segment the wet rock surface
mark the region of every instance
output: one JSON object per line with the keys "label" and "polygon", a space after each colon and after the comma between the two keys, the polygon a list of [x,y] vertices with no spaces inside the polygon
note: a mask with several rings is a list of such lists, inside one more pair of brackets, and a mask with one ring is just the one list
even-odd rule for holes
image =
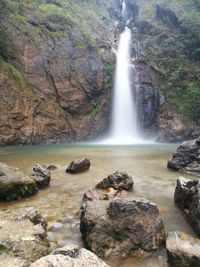
{"label": "wet rock surface", "polygon": [[50,171],[48,167],[44,165],[38,164],[37,164],[33,167],[33,171],[31,177],[33,178],[37,185],[39,189],[42,188],[47,187],[49,185],[51,177]]}
{"label": "wet rock surface", "polygon": [[100,182],[96,185],[96,188],[101,189],[105,189],[112,188],[116,190],[128,190],[132,188],[134,183],[132,177],[128,175],[125,171],[121,172],[120,171],[116,171],[116,172],[110,175],[106,178],[105,178]]}
{"label": "wet rock surface", "polygon": [[3,200],[9,201],[17,199],[21,199],[21,198],[30,196],[38,192],[37,186],[34,180],[29,177],[24,175],[18,168],[14,168],[0,162],[0,173],[1,171],[0,180],[0,199]]}
{"label": "wet rock surface", "polygon": [[19,262],[19,266],[26,266],[41,257],[50,253],[50,246],[49,242],[46,238],[46,222],[42,216],[38,212],[32,208],[27,209],[14,210],[11,214],[8,210],[7,212],[0,211],[0,237],[1,251],[3,255],[3,262],[10,264],[10,266],[16,266]]}
{"label": "wet rock surface", "polygon": [[177,151],[173,154],[173,158],[168,161],[167,167],[174,170],[188,173],[193,175],[200,176],[200,138],[197,139],[183,142],[177,149]]}
{"label": "wet rock surface", "polygon": [[159,211],[156,205],[144,199],[129,197],[127,198],[115,198],[112,200],[105,201],[99,200],[87,201],[81,215],[81,220],[80,229],[87,247],[96,254],[102,258],[117,257],[125,256],[135,250],[141,249],[147,251],[155,250],[160,247],[165,240],[165,232],[164,225],[161,218],[160,219]]}
{"label": "wet rock surface", "polygon": [[199,180],[191,180],[180,177],[177,181],[177,185],[175,190],[174,199],[175,204],[182,210],[184,215],[191,226],[196,233],[200,236],[200,185]]}
{"label": "wet rock surface", "polygon": [[93,267],[110,267],[105,263],[93,253],[83,248],[80,248],[76,245],[67,245],[65,246],[57,249],[52,252],[51,255],[42,258],[29,266],[32,267],[42,267],[46,266],[57,267],[84,267],[88,266]]}
{"label": "wet rock surface", "polygon": [[170,266],[177,267],[195,267],[200,266],[200,240],[196,238],[190,236],[184,233],[180,232],[169,232],[168,235],[166,242],[166,246],[167,250],[168,258],[170,265]]}
{"label": "wet rock surface", "polygon": [[87,171],[90,167],[90,160],[86,158],[81,158],[83,159],[79,159],[73,160],[67,168],[66,171],[67,173],[71,173],[74,174],[83,172]]}

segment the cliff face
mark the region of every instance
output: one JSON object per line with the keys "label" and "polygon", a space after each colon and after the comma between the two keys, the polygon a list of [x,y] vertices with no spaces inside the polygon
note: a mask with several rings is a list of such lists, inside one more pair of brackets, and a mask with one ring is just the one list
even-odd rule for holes
{"label": "cliff face", "polygon": [[[122,2],[117,0],[88,0],[78,1],[60,0],[20,1],[8,0],[8,15],[3,17],[3,24],[6,30],[4,45],[0,42],[0,52],[2,56],[0,62],[0,144],[36,143],[57,142],[70,142],[91,139],[106,131],[108,127],[111,102],[112,80],[115,61],[115,55],[111,51],[112,47],[116,48],[120,34],[124,27],[124,22],[121,16],[121,8]],[[156,134],[159,141],[174,141],[188,138],[197,134],[199,130],[200,104],[199,50],[200,33],[199,8],[198,1],[181,1],[127,0],[128,10],[128,24],[132,31],[132,59],[136,67],[131,76],[133,89],[137,94],[138,118],[140,122],[141,132]]]}
{"label": "cliff face", "polygon": [[4,23],[7,25],[9,42],[11,44],[8,63],[1,59],[0,66],[1,70],[0,81],[1,90],[0,107],[0,144],[35,143],[47,142],[87,140],[97,135],[107,128],[112,76],[113,56],[110,51],[114,32],[113,28],[112,7],[109,14],[109,9],[112,5],[111,1],[99,3],[95,1],[55,1],[20,1],[20,4],[10,0],[10,15]]}

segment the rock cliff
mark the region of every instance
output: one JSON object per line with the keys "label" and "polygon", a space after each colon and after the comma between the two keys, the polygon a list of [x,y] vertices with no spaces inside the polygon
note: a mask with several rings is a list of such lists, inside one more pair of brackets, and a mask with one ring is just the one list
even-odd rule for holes
{"label": "rock cliff", "polygon": [[[0,5],[6,3],[7,12],[0,12],[1,25],[0,34],[6,33],[0,44],[0,145],[58,142],[69,142],[92,139],[108,130],[112,90],[112,79],[114,71],[115,54],[111,51],[117,48],[119,36],[124,27],[124,22],[121,16],[122,1],[114,0],[83,1],[55,0],[27,1],[1,0]],[[199,61],[200,57],[198,44],[200,39],[199,5],[197,1],[167,1],[127,0],[128,10],[128,25],[132,31],[132,60],[136,67],[132,71],[132,85],[136,95],[141,132],[145,134],[157,134],[157,139],[161,141],[175,141],[194,137],[199,133],[200,99],[199,87],[200,83],[199,71]]]}

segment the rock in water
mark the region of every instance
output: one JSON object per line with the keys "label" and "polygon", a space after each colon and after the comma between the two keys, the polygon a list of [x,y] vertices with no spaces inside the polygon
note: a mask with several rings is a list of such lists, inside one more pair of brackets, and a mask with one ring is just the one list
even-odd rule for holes
{"label": "rock in water", "polygon": [[174,199],[175,204],[182,210],[186,218],[193,229],[200,237],[200,184],[199,180],[190,180],[182,177],[177,180],[177,185],[175,190]]}
{"label": "rock in water", "polygon": [[[4,212],[0,211],[0,234],[1,254],[4,253],[5,257],[4,262],[9,262],[10,266],[14,266],[15,261],[20,262],[21,259],[26,261],[26,263],[30,263],[35,261],[41,257],[50,253],[50,244],[46,237],[46,231],[45,227],[46,223],[45,219],[33,208],[25,209],[16,210],[12,212]],[[11,255],[16,256],[11,259],[10,258]],[[14,258],[17,257],[18,261]],[[13,265],[11,263],[12,261]]]}
{"label": "rock in water", "polygon": [[132,177],[128,175],[125,171],[121,172],[117,171],[116,172],[110,175],[106,178],[104,178],[101,182],[96,185],[96,188],[103,189],[113,188],[116,190],[128,190],[133,187],[134,182],[133,181]]}
{"label": "rock in water", "polygon": [[27,197],[34,194],[38,192],[37,186],[34,180],[29,177],[25,176],[19,169],[11,167],[5,164],[0,162],[0,199],[3,200],[10,201],[16,199],[20,199],[23,197]]}
{"label": "rock in water", "polygon": [[177,149],[176,153],[173,154],[173,158],[168,161],[167,167],[174,170],[179,171],[185,172],[196,175],[200,176],[200,142],[199,138],[194,140],[188,141],[183,142]]}
{"label": "rock in water", "polygon": [[166,242],[166,246],[167,250],[168,258],[170,265],[174,267],[196,267],[200,266],[200,240],[196,238],[194,238],[184,233],[178,232],[170,232],[168,235]]}
{"label": "rock in water", "polygon": [[30,267],[42,267],[46,266],[63,267],[110,267],[105,263],[93,253],[83,248],[79,248],[78,246],[74,245],[66,245],[65,247],[54,250],[51,254],[51,255],[44,257],[40,259],[31,265]]}
{"label": "rock in water", "polygon": [[50,182],[51,176],[50,171],[47,166],[38,164],[36,164],[33,168],[32,178],[34,179],[38,187],[39,188],[43,188],[48,186]]}
{"label": "rock in water", "polygon": [[81,220],[80,229],[87,247],[101,258],[108,258],[112,256],[122,257],[134,250],[141,249],[147,251],[157,250],[165,240],[165,231],[163,222],[159,215],[159,211],[156,205],[144,199],[138,198],[128,198],[115,198],[112,200],[105,201],[99,200],[87,201],[81,215]]}
{"label": "rock in water", "polygon": [[67,169],[66,168],[66,172],[74,174],[86,171],[90,168],[90,160],[86,158],[82,158],[84,159],[77,159],[71,162]]}

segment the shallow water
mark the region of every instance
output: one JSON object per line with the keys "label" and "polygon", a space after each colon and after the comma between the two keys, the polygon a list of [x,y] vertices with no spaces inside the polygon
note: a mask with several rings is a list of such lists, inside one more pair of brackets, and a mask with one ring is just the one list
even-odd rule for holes
{"label": "shallow water", "polygon": [[[160,212],[165,224],[167,231],[179,230],[194,235],[191,229],[184,220],[179,210],[173,206],[173,196],[177,178],[179,174],[171,171],[166,168],[167,161],[172,155],[176,148],[175,144],[155,144],[147,145],[118,146],[73,145],[26,146],[0,148],[0,160],[8,164],[19,168],[28,175],[32,172],[33,164],[40,163],[48,165],[53,164],[59,168],[52,172],[52,179],[49,187],[41,191],[36,195],[25,200],[6,203],[0,203],[0,209],[2,210],[33,206],[42,213],[49,223],[49,229],[48,236],[52,241],[56,241],[60,247],[68,243],[75,243],[83,246],[79,230],[79,219],[76,215],[76,211],[79,210],[83,194],[89,189],[94,187],[101,179],[118,170],[125,170],[132,176],[135,184],[133,195],[146,198],[158,205]],[[151,255],[143,253],[138,257],[131,256],[120,261],[115,262],[114,260],[108,263],[113,267],[166,267],[167,265],[165,249],[161,249]],[[65,173],[66,166],[74,159],[83,157],[89,157],[92,165],[89,171],[81,174],[73,175]]]}

